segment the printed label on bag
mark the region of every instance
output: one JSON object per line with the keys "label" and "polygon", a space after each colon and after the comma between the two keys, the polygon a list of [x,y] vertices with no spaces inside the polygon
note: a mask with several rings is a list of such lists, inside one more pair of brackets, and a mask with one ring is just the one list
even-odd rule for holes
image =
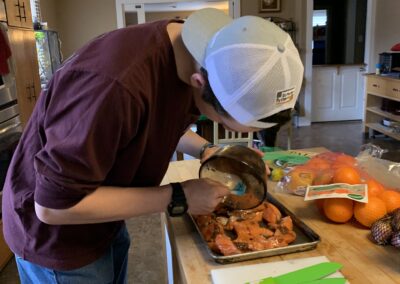
{"label": "printed label on bag", "polygon": [[368,203],[368,192],[366,184],[359,184],[353,185],[341,183],[336,184],[322,185],[311,186],[307,186],[305,197],[304,201],[312,200],[328,198],[347,198],[355,201],[364,203]]}

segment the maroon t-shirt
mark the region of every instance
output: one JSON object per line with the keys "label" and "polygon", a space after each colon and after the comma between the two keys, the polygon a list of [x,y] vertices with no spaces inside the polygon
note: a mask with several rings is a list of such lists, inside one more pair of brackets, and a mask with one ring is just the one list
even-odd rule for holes
{"label": "maroon t-shirt", "polygon": [[95,260],[103,254],[122,225],[123,221],[97,224],[56,226],[43,223],[37,219],[34,209],[34,201],[45,207],[57,209],[69,208],[100,186],[142,187],[159,185],[179,140],[187,128],[199,116],[192,95],[192,89],[178,78],[172,46],[166,30],[168,21],[160,21],[116,30],[103,35],[90,42],[65,62],[55,74],[47,89],[43,91],[17,148],[8,172],[3,192],[3,222],[5,238],[12,251],[27,260],[46,267],[63,270],[81,267]]}

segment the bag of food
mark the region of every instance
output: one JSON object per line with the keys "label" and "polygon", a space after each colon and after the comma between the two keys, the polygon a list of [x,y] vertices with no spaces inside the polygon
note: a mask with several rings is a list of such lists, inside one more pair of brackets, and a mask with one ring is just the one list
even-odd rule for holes
{"label": "bag of food", "polygon": [[382,154],[386,151],[372,144],[362,145],[361,151],[357,157],[353,157],[344,153],[332,152],[325,152],[312,157],[307,163],[292,168],[278,183],[276,189],[278,191],[297,195],[304,196],[308,185],[309,186],[323,185],[340,183],[352,185],[357,184],[367,184],[370,189],[382,187],[386,189],[396,189],[400,183],[400,164],[393,162],[381,159]]}

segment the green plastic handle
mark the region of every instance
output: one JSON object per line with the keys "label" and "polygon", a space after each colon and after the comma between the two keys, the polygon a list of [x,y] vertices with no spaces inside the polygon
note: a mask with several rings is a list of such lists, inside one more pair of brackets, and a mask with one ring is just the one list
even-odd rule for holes
{"label": "green plastic handle", "polygon": [[326,262],[313,265],[275,277],[270,277],[263,279],[258,283],[262,284],[294,284],[307,283],[321,279],[333,273],[342,268],[341,264],[334,262]]}
{"label": "green plastic handle", "polygon": [[345,278],[327,278],[323,279],[315,280],[314,281],[303,283],[306,284],[345,284],[346,280]]}
{"label": "green plastic handle", "polygon": [[270,277],[268,278],[266,278],[260,281],[259,284],[274,284],[278,283],[273,279],[275,278]]}

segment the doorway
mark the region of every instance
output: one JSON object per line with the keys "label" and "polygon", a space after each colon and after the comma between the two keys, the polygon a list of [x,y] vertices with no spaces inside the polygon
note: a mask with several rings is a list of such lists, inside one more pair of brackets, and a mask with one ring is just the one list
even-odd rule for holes
{"label": "doorway", "polygon": [[364,64],[365,39],[366,33],[367,0],[314,0],[313,19],[313,65],[334,64],[338,65],[359,64]]}
{"label": "doorway", "polygon": [[312,55],[307,64],[312,65],[312,84],[311,122],[337,121],[348,120],[363,120],[364,106],[364,75],[368,63],[365,49],[368,44],[366,37],[367,21],[367,9],[369,0],[312,0],[312,7],[308,7],[308,15],[313,26],[309,29]]}

